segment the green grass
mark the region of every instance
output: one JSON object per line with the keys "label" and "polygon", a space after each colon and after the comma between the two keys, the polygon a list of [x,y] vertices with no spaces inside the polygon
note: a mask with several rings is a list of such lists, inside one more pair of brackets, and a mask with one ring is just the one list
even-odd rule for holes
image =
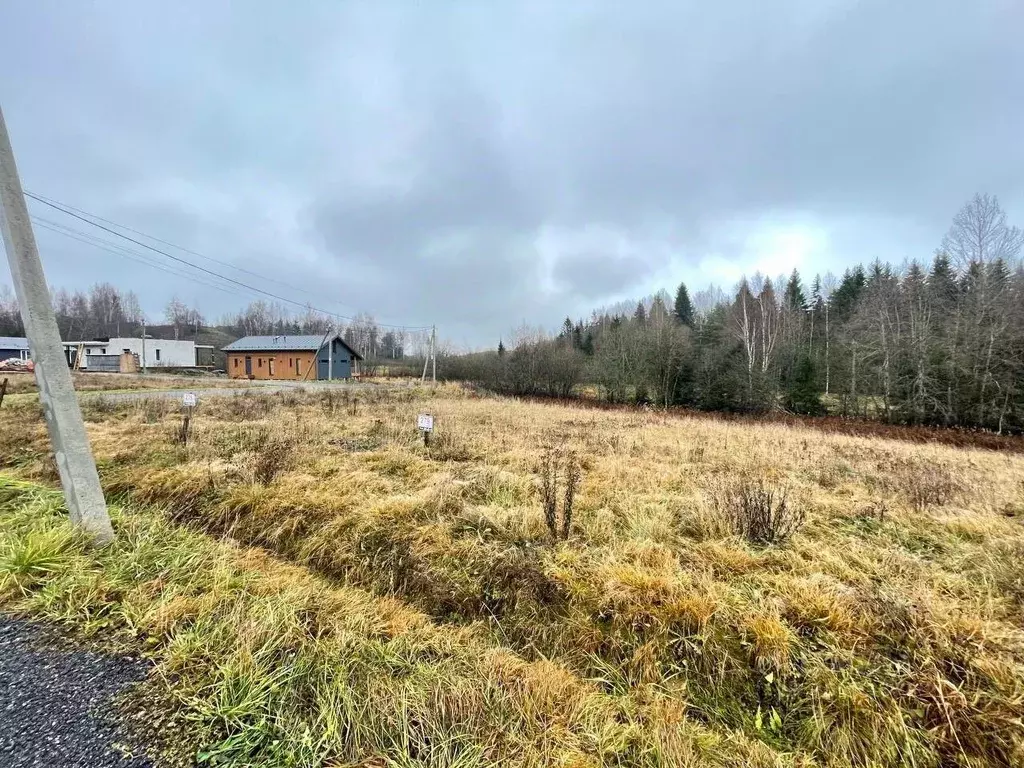
{"label": "green grass", "polygon": [[[356,765],[428,766],[659,765],[658,747],[640,724],[638,714],[622,710],[612,699],[548,661],[530,662],[492,645],[479,629],[438,627],[396,601],[331,584],[253,550],[243,549],[170,524],[158,512],[113,507],[117,543],[99,552],[88,547],[67,523],[58,492],[0,476],[0,609],[67,625],[85,639],[143,652],[155,665],[136,701],[162,701],[162,718],[181,730],[163,736],[162,764],[187,764],[196,754],[204,764],[277,766]],[[708,733],[687,748],[728,757],[736,751]]]}

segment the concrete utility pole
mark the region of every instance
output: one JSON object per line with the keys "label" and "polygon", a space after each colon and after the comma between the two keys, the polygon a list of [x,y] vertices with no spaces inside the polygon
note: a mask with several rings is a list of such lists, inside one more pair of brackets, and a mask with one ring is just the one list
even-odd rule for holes
{"label": "concrete utility pole", "polygon": [[335,332],[333,323],[329,330],[328,361],[328,381],[333,381],[333,352]]}
{"label": "concrete utility pole", "polygon": [[421,377],[421,384],[426,381],[428,366],[431,366],[432,376],[432,381],[436,384],[436,326],[432,326],[428,349],[425,355],[423,371]]}
{"label": "concrete utility pole", "polygon": [[69,369],[64,355],[57,325],[3,114],[0,109],[0,226],[20,309],[34,363],[39,394],[67,505],[73,523],[85,529],[98,544],[108,544],[114,536]]}

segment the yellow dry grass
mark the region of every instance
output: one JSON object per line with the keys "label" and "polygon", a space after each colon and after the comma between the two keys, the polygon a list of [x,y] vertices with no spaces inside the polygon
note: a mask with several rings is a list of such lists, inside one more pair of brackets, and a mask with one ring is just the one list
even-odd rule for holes
{"label": "yellow dry grass", "polygon": [[[191,376],[168,374],[148,374],[92,373],[80,371],[73,371],[72,376],[75,389],[80,392],[91,392],[133,390],[238,387],[250,385],[248,381],[208,376]],[[19,372],[17,373],[0,373],[0,379],[8,378],[7,394],[13,395],[38,392],[34,374]]]}
{"label": "yellow dry grass", "polygon": [[[403,765],[1001,765],[1024,764],[1024,527],[1024,456],[825,434],[797,427],[724,423],[633,412],[606,412],[469,395],[456,387],[352,393],[332,391],[212,399],[203,402],[187,446],[173,442],[178,417],[169,404],[129,404],[86,415],[105,486],[112,497],[163,510],[173,523],[268,551],[303,574],[406,612],[402,622],[436,635],[474,665],[438,705],[465,758],[382,755]],[[788,543],[762,548],[735,536],[719,510],[726,489],[745,479],[788,490],[788,502],[806,512],[806,524]],[[546,528],[539,492],[540,458],[551,448],[576,452],[584,471],[569,538],[555,542]],[[51,479],[41,424],[27,406],[16,437],[0,438],[0,467],[26,478]],[[485,738],[490,699],[476,686],[493,679],[532,719],[507,740]],[[202,593],[176,601],[156,593],[155,626],[174,627],[178,616],[204,610]],[[345,623],[349,596],[319,605],[318,623]],[[415,415],[429,409],[438,428],[428,449],[415,430]],[[251,569],[283,568],[249,554]]]}

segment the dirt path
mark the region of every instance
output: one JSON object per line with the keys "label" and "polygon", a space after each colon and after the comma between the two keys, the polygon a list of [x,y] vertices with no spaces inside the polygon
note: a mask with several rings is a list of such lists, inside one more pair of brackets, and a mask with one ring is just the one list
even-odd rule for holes
{"label": "dirt path", "polygon": [[71,642],[42,626],[0,615],[0,766],[7,768],[56,768],[61,767],[102,768],[145,768],[152,765],[148,758],[126,757],[113,746],[118,743],[118,727],[112,702],[115,696],[131,684],[145,677],[145,665],[137,659],[108,656],[76,648]]}

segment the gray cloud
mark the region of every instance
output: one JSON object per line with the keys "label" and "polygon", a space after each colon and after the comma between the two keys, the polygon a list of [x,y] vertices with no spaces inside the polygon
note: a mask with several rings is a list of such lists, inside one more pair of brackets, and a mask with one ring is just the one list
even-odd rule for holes
{"label": "gray cloud", "polygon": [[[978,189],[999,195],[1014,220],[1024,220],[1024,55],[1018,41],[1024,10],[1015,0],[977,2],[730,2],[679,9],[679,3],[459,3],[419,8],[403,3],[245,4],[210,3],[69,5],[53,1],[7,5],[0,13],[0,92],[27,188],[309,290],[342,311],[367,310],[394,322],[435,322],[455,342],[487,343],[523,320],[543,323],[679,282],[729,281],[743,271],[836,270],[861,259],[928,257],[959,205]],[[40,241],[52,282],[72,287],[106,279],[137,290],[154,314],[172,291],[200,303],[213,317],[246,301],[40,231]]]}

